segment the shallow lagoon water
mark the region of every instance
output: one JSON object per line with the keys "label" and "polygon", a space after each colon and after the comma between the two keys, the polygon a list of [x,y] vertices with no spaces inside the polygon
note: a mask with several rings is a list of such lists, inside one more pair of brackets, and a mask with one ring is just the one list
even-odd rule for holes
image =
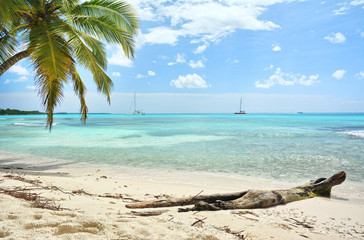
{"label": "shallow lagoon water", "polygon": [[60,160],[92,164],[96,164],[168,171],[201,172],[247,176],[274,180],[295,181],[311,179],[334,173],[341,170],[346,171],[348,180],[354,183],[364,184],[364,114],[249,114],[245,115],[223,114],[153,114],[140,116],[108,114],[90,114],[86,125],[82,125],[77,114],[55,114],[55,124],[51,132],[45,130],[45,116],[0,116],[0,150],[13,153],[29,154],[34,157],[53,158]]}

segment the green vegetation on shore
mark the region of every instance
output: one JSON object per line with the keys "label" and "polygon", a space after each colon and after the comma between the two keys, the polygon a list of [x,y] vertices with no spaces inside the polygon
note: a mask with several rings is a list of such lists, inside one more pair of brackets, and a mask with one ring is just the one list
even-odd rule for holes
{"label": "green vegetation on shore", "polygon": [[38,111],[23,111],[15,109],[11,109],[7,108],[8,109],[1,109],[0,107],[0,115],[41,115],[46,114]]}

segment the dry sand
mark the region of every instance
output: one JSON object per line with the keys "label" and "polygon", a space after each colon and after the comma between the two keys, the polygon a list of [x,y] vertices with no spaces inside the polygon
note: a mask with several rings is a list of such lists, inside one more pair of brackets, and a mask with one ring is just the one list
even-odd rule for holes
{"label": "dry sand", "polygon": [[[66,168],[59,170],[27,170],[1,169],[0,174],[0,189],[30,188],[29,193],[36,193],[45,198],[52,199],[47,204],[54,207],[59,207],[63,209],[59,211],[38,208],[34,207],[34,203],[5,194],[0,192],[0,239],[28,240],[61,239],[108,239],[112,240],[131,239],[202,239],[206,240],[219,239],[331,239],[364,239],[364,205],[339,198],[334,199],[318,198],[300,201],[265,209],[243,210],[208,212],[198,212],[178,213],[178,208],[162,208],[168,211],[158,216],[135,216],[130,214],[132,210],[124,206],[135,200],[149,200],[162,199],[166,197],[179,197],[195,195],[203,190],[203,194],[220,193],[244,190],[257,187],[257,183],[251,181],[249,186],[240,184],[231,179],[227,183],[218,185],[225,180],[217,178],[213,179],[203,178],[193,180],[188,176],[185,183],[180,183],[184,176],[176,175],[178,183],[173,179],[161,178],[157,181],[147,178],[135,177],[131,174],[116,173],[108,170],[87,168],[82,169]],[[111,198],[106,196],[118,196],[122,198]],[[139,211],[148,211],[157,209],[136,210]],[[227,190],[226,185],[233,186]]]}

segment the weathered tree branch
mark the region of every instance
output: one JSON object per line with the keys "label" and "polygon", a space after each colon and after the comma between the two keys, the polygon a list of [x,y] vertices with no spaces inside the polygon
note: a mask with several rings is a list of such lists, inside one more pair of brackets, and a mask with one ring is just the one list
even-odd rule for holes
{"label": "weathered tree branch", "polygon": [[150,201],[126,205],[127,208],[146,208],[167,207],[191,205],[195,205],[194,207],[188,208],[180,208],[179,212],[209,210],[211,211],[227,209],[241,209],[264,208],[310,198],[318,196],[330,196],[332,187],[340,184],[346,180],[346,172],[341,171],[328,178],[320,178],[315,181],[312,181],[304,185],[284,190],[263,191],[261,190],[250,190],[242,192],[208,195],[201,195],[193,197],[179,198],[175,198],[164,200]]}

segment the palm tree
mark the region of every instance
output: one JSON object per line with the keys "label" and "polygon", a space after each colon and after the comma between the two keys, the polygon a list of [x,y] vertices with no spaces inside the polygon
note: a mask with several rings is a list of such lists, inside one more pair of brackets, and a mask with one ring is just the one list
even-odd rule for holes
{"label": "palm tree", "polygon": [[25,0],[0,0],[0,24],[2,25],[3,22],[6,22],[10,20],[15,18],[15,11],[21,7],[24,7],[26,4]]}
{"label": "palm tree", "polygon": [[[81,107],[81,120],[86,121],[88,109],[85,100],[86,87],[77,71],[76,64],[89,70],[93,74],[93,78],[99,91],[106,95],[110,105],[110,91],[113,86],[113,82],[105,72],[107,67],[106,48],[102,40],[112,44],[120,44],[123,48],[125,55],[130,58],[134,58],[134,40],[138,27],[138,21],[134,9],[124,1],[106,0],[92,0],[81,3],[77,0],[0,0],[1,4],[12,1],[20,3],[16,9],[10,4],[5,4],[6,9],[1,11],[0,24],[0,76],[13,65],[24,58],[29,58],[35,73],[35,83],[37,87],[47,114],[47,126],[51,131],[53,120],[53,111],[63,96],[63,85],[69,82],[73,83],[74,90],[80,99]],[[20,50],[17,46],[23,46]]]}

